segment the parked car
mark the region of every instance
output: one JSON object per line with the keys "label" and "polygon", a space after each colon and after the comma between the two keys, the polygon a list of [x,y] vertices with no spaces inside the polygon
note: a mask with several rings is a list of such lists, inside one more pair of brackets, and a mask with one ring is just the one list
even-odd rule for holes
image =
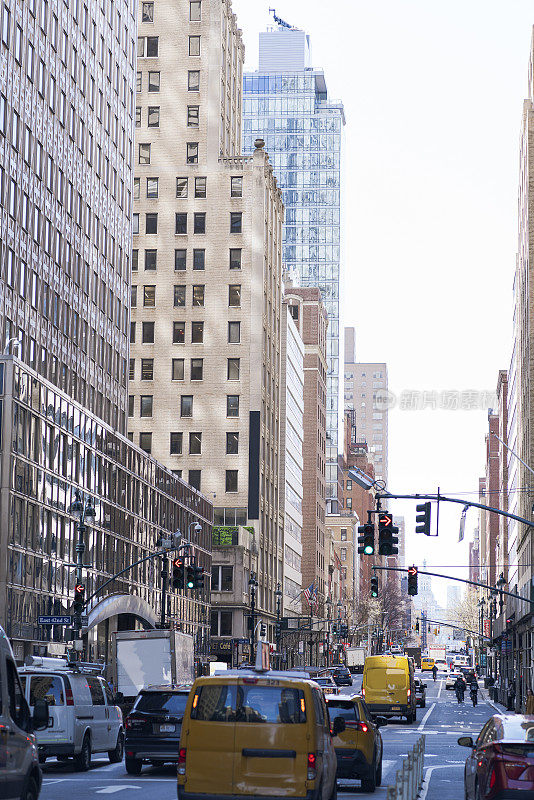
{"label": "parked car", "polygon": [[334,679],[331,675],[324,675],[320,676],[317,676],[314,680],[321,688],[324,694],[338,694],[338,688],[336,683]]}
{"label": "parked car", "polygon": [[348,668],[344,666],[340,666],[338,667],[332,668],[331,673],[334,680],[337,686],[352,686],[352,677],[350,672]]}
{"label": "parked car", "polygon": [[341,718],[343,725],[336,724],[336,735],[333,740],[337,761],[337,778],[361,779],[363,792],[373,792],[381,784],[383,747],[382,738],[378,728],[388,722],[385,718],[373,716],[360,695],[338,697],[327,697],[326,701],[331,721],[333,725]]}
{"label": "parked car", "polygon": [[336,757],[332,738],[343,721],[335,722],[332,729],[324,697],[318,686],[303,672],[272,672],[229,670],[221,674],[197,679],[188,699],[183,720],[177,771],[179,800],[219,799],[235,797],[255,798],[261,800],[278,797],[313,798],[317,800],[336,800]]}
{"label": "parked car", "polygon": [[40,763],[53,756],[63,760],[73,757],[76,770],[86,771],[90,768],[92,753],[107,752],[111,763],[122,762],[124,750],[124,738],[122,713],[106,681],[92,669],[85,672],[61,658],[29,657],[30,663],[19,670],[27,702],[34,709],[39,700],[44,700],[48,703],[51,725],[36,734]]}
{"label": "parked car", "polygon": [[458,677],[466,679],[462,672],[458,671],[453,671],[451,670],[448,674],[446,680],[445,687],[448,691],[448,689],[453,689],[456,681]]}
{"label": "parked car", "polygon": [[466,760],[464,773],[465,793],[466,800],[489,800],[495,798],[527,798],[534,797],[534,716],[516,715],[494,715],[486,722],[475,742],[471,736],[461,736],[457,743],[472,750]]}
{"label": "parked car", "polygon": [[35,704],[33,718],[24,696],[11,647],[5,631],[0,626],[0,797],[9,800],[37,800],[41,789],[42,777],[35,737],[32,731],[48,727],[49,722],[48,705],[43,699]]}
{"label": "parked car", "polygon": [[169,685],[147,687],[142,690],[136,699],[133,707],[125,722],[125,761],[126,771],[130,774],[137,775],[141,773],[143,763],[158,765],[165,763],[178,763],[179,745],[183,717],[190,689],[185,687],[176,687]]}
{"label": "parked car", "polygon": [[420,679],[416,678],[414,680],[415,685],[416,701],[416,705],[422,708],[426,708],[426,692],[427,684],[422,682]]}

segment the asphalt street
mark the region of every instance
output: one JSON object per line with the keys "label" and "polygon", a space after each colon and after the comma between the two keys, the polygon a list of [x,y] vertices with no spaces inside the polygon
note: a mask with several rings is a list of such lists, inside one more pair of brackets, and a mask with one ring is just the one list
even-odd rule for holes
{"label": "asphalt street", "polygon": [[[454,692],[445,690],[445,681],[438,678],[435,684],[426,672],[422,677],[428,685],[426,709],[418,708],[416,722],[409,726],[400,720],[391,723],[381,729],[384,745],[383,775],[382,786],[372,795],[361,791],[359,781],[343,781],[339,783],[338,795],[340,799],[362,797],[384,798],[388,784],[394,784],[396,771],[402,766],[402,762],[421,734],[425,734],[425,781],[418,800],[458,800],[463,797],[463,766],[469,751],[457,744],[458,736],[465,734],[477,736],[487,718],[498,711],[479,694],[479,704],[474,710],[467,695],[464,705],[458,705]],[[110,765],[107,758],[94,757],[92,769],[87,773],[75,773],[70,762],[60,763],[51,759],[43,766],[44,780],[40,800],[97,800],[101,797],[112,797],[118,800],[141,800],[149,794],[155,800],[176,800],[176,787],[175,768],[170,766],[159,768],[145,767],[140,777],[131,777],[125,772],[124,764]],[[356,680],[354,689],[360,688]],[[344,688],[343,693],[351,690]]]}

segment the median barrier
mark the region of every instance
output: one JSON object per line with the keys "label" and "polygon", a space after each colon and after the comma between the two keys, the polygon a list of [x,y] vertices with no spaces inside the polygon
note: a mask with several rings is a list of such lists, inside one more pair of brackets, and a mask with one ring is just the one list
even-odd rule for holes
{"label": "median barrier", "polygon": [[407,758],[403,759],[402,768],[397,770],[395,784],[387,788],[387,800],[416,800],[423,782],[424,757],[425,747],[425,737],[422,735],[408,754]]}

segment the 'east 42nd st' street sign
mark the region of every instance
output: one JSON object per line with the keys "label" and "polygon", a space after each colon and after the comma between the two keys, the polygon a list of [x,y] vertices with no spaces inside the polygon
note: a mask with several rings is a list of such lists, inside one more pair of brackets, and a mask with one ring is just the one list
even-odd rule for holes
{"label": "'east 42nd st' street sign", "polygon": [[72,625],[72,616],[68,615],[64,615],[62,616],[38,616],[38,625]]}

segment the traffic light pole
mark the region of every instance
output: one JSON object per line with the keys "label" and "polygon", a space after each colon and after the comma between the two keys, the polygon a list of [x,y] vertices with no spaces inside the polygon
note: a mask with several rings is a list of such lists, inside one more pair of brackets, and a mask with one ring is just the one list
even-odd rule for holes
{"label": "traffic light pole", "polygon": [[160,622],[160,628],[165,630],[166,624],[166,605],[168,581],[168,556],[167,553],[162,557],[162,567],[161,571],[162,587],[161,607]]}

